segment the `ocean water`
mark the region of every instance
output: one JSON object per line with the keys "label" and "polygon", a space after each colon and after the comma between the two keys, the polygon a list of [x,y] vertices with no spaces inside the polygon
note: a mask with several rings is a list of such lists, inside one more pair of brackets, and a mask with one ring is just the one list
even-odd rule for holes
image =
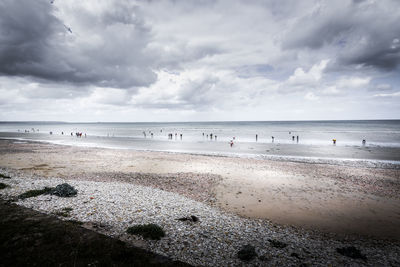
{"label": "ocean water", "polygon": [[[372,121],[296,121],[224,122],[185,122],[163,123],[74,123],[52,122],[0,122],[0,137],[24,140],[40,141],[66,145],[127,149],[189,153],[229,156],[268,158],[272,159],[321,162],[325,160],[350,161],[386,162],[396,164],[400,163],[400,120],[376,120]],[[83,132],[82,139],[75,136],[75,132]],[[172,134],[172,139],[168,139],[168,134]],[[230,146],[231,139],[235,143]],[[361,140],[367,140],[364,145]],[[332,139],[338,140],[333,144]],[[209,137],[213,133],[213,140]]]}

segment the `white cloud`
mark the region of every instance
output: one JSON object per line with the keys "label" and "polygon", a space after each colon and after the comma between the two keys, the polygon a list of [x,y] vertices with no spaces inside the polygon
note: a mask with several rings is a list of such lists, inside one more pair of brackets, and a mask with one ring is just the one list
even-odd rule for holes
{"label": "white cloud", "polygon": [[374,97],[396,97],[400,96],[400,92],[395,92],[393,93],[377,94],[374,95]]}
{"label": "white cloud", "polygon": [[[134,120],[192,120],[231,119],[233,113],[239,119],[301,119],[314,118],[317,111],[320,116],[365,115],[365,99],[374,99],[378,103],[373,107],[387,111],[397,109],[396,101],[386,101],[391,97],[396,99],[399,86],[398,71],[400,60],[400,33],[395,25],[399,14],[392,12],[399,5],[391,0],[357,2],[346,0],[341,2],[327,1],[281,1],[275,0],[247,2],[222,0],[214,1],[148,1],[86,0],[57,1],[52,5],[46,0],[31,1],[23,0],[24,6],[11,0],[5,0],[0,5],[0,89],[0,119],[18,119],[95,120],[121,120],[121,116]],[[339,108],[328,113],[324,111],[328,104]],[[347,105],[351,101],[361,104]],[[63,25],[71,28],[72,34]]]}
{"label": "white cloud", "polygon": [[368,86],[371,80],[371,77],[363,77],[365,78],[359,77],[343,77],[345,78],[341,78],[337,83],[337,86],[341,88],[359,88]]}
{"label": "white cloud", "polygon": [[317,97],[314,93],[310,92],[308,92],[304,97],[304,99],[314,101],[319,99],[319,97]]}

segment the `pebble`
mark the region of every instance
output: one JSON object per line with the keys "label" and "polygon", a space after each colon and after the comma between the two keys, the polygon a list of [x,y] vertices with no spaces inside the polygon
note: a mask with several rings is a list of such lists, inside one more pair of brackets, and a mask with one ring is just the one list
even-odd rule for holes
{"label": "pebble", "polygon": [[[12,175],[12,179],[1,180],[11,187],[1,190],[1,199],[12,199],[28,190],[54,187],[59,184],[68,183],[78,190],[77,197],[63,198],[52,195],[45,195],[16,201],[17,204],[52,215],[65,207],[73,207],[69,218],[59,217],[63,220],[75,220],[84,222],[83,227],[114,237],[149,250],[193,265],[212,266],[241,266],[249,264],[253,266],[278,265],[297,265],[305,264],[315,266],[340,265],[383,266],[400,266],[400,243],[395,241],[357,239],[353,240],[345,240],[320,234],[316,231],[308,231],[293,227],[276,225],[266,220],[246,219],[220,210],[216,207],[203,202],[193,200],[174,192],[168,192],[151,187],[121,182],[108,182],[73,180],[54,178],[49,179],[21,173],[10,173],[4,169],[0,169],[0,173]],[[166,236],[159,241],[145,240],[139,236],[126,234],[126,230],[130,225],[156,223],[164,229]],[[350,258],[337,253],[336,248],[354,246],[361,250],[368,260]],[[258,256],[249,262],[243,262],[237,256],[239,249],[248,244],[254,246]],[[195,223],[182,222],[175,218],[190,217],[194,213],[199,220]],[[278,240],[289,245],[284,248],[274,248],[268,240]]]}

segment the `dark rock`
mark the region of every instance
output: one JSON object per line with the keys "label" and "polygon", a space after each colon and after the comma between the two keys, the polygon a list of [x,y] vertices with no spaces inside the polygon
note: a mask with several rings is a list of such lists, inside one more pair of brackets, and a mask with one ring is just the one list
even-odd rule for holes
{"label": "dark rock", "polygon": [[270,243],[272,247],[279,248],[284,248],[288,245],[287,244],[278,240],[274,240],[268,239],[268,240]]}
{"label": "dark rock", "polygon": [[337,248],[336,251],[341,254],[348,257],[355,259],[360,259],[367,260],[366,256],[362,254],[361,255],[361,251],[353,246],[349,246],[351,247],[347,247]]}
{"label": "dark rock", "polygon": [[295,252],[294,252],[289,255],[292,257],[294,257],[298,259],[301,259],[301,257],[299,256],[300,255]]}
{"label": "dark rock", "polygon": [[185,217],[179,218],[176,220],[183,221],[188,221],[195,222],[199,221],[199,218],[196,216],[192,215],[189,217]]}
{"label": "dark rock", "polygon": [[73,187],[70,185],[66,183],[58,185],[51,191],[52,196],[53,195],[55,195],[61,197],[71,197],[76,195],[78,191]]}
{"label": "dark rock", "polygon": [[263,261],[267,261],[271,260],[271,257],[266,255],[263,255],[258,257],[259,259],[259,260]]}
{"label": "dark rock", "polygon": [[237,255],[240,260],[244,261],[250,261],[256,257],[257,257],[257,252],[256,254],[254,246],[248,244],[248,245],[241,246],[243,247],[238,251]]}

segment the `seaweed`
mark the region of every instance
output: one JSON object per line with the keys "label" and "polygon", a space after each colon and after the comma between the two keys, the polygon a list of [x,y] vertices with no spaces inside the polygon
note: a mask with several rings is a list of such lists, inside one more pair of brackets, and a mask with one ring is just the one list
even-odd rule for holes
{"label": "seaweed", "polygon": [[11,177],[7,175],[5,175],[0,173],[0,178],[7,179],[11,179]]}
{"label": "seaweed", "polygon": [[155,224],[146,224],[144,225],[137,225],[130,227],[127,229],[127,233],[136,235],[140,235],[144,238],[146,239],[159,240],[166,235],[163,229],[159,226]]}
{"label": "seaweed", "polygon": [[45,187],[44,189],[34,190],[30,190],[24,193],[19,195],[18,198],[20,199],[24,199],[34,197],[45,194],[50,194],[53,189],[54,188]]}

